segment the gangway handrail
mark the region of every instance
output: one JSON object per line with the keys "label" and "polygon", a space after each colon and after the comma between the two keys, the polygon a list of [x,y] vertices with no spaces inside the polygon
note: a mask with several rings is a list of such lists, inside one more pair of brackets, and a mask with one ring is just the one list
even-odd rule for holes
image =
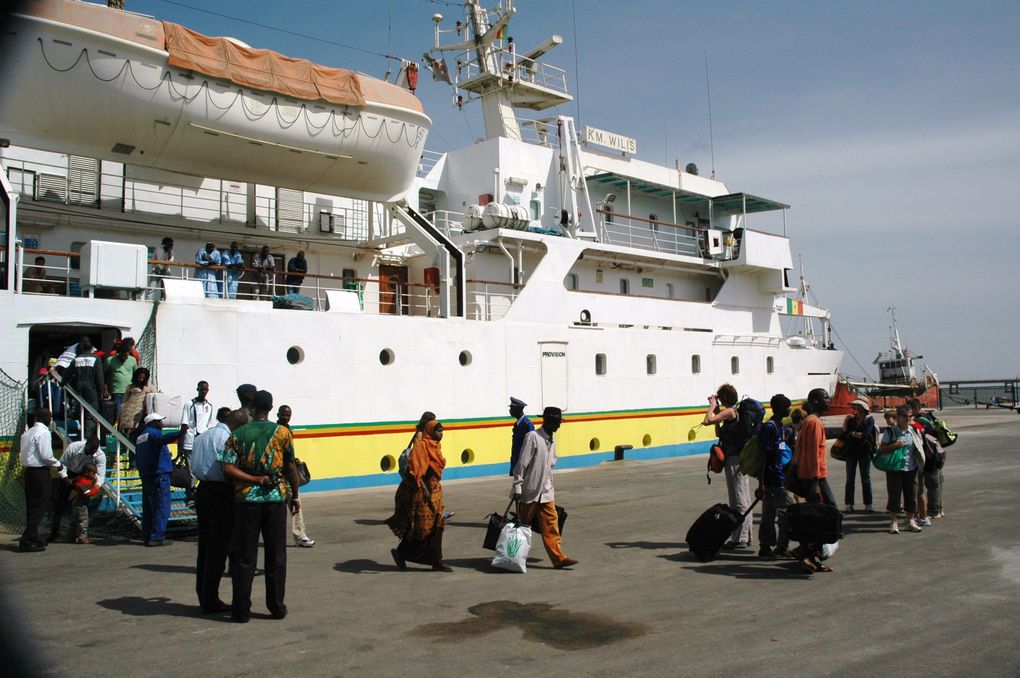
{"label": "gangway handrail", "polygon": [[[93,416],[98,425],[114,436],[118,443],[115,454],[115,482],[111,483],[109,478],[104,479],[102,490],[113,499],[118,509],[127,515],[137,527],[141,527],[141,520],[135,511],[123,498],[121,490],[121,480],[120,475],[122,446],[131,452],[135,452],[135,446],[127,437],[108,421],[88,402],[69,385],[60,383],[65,390],[65,394],[73,398],[83,409],[82,420],[85,412]],[[84,436],[84,427],[80,426],[80,433]]]}

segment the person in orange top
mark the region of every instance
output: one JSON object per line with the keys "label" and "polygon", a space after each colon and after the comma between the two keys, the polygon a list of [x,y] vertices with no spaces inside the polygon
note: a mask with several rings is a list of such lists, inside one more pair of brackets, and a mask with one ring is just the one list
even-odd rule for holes
{"label": "person in orange top", "polygon": [[[796,441],[795,457],[797,461],[797,475],[806,497],[807,503],[822,503],[836,507],[836,500],[827,481],[827,454],[825,430],[819,416],[830,408],[830,396],[823,387],[810,390],[805,404],[808,414],[802,422]],[[794,552],[804,568],[810,571],[828,572],[832,569],[819,562],[820,545],[802,543]]]}
{"label": "person in orange top", "polygon": [[398,488],[395,498],[395,511],[386,523],[401,541],[391,554],[398,568],[404,571],[407,561],[429,565],[436,571],[452,572],[452,568],[443,563],[442,544],[443,532],[445,527],[444,502],[441,479],[446,462],[441,449],[443,424],[434,419],[424,424],[423,435],[415,441],[408,456],[406,476]]}

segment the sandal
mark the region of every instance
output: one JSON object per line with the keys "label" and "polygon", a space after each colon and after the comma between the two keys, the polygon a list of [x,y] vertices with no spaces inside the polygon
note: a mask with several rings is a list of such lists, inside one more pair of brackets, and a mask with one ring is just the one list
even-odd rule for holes
{"label": "sandal", "polygon": [[829,573],[835,571],[830,567],[823,564],[818,564],[816,567],[818,572]]}
{"label": "sandal", "polygon": [[809,574],[817,571],[818,569],[816,565],[808,558],[804,558],[799,561],[799,563]]}

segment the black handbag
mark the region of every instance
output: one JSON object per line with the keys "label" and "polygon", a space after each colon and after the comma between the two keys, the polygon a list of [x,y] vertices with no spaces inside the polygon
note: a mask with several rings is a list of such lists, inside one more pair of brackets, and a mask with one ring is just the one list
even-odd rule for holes
{"label": "black handbag", "polygon": [[486,533],[483,542],[483,548],[494,551],[496,550],[496,545],[501,532],[508,519],[508,514],[514,520],[516,520],[516,514],[511,514],[510,509],[515,500],[511,499],[502,515],[494,512],[487,517],[487,524]]}
{"label": "black handbag", "polygon": [[791,505],[785,510],[786,533],[791,541],[820,544],[828,544],[835,543],[844,536],[842,532],[842,513],[834,506],[818,503],[804,503]]}
{"label": "black handbag", "polygon": [[186,489],[192,487],[192,478],[190,470],[185,462],[175,461],[173,469],[171,473],[171,487]]}
{"label": "black handbag", "polygon": [[311,480],[311,476],[307,464],[299,459],[295,459],[295,463],[298,479],[299,486],[307,485]]}

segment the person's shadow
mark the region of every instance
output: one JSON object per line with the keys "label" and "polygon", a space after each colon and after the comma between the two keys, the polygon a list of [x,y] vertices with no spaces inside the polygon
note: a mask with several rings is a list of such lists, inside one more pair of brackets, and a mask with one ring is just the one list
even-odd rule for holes
{"label": "person's shadow", "polygon": [[608,542],[604,545],[614,549],[635,548],[652,550],[655,549],[674,549],[683,547],[685,543],[667,542],[633,541],[635,542]]}
{"label": "person's shadow", "polygon": [[333,568],[335,571],[354,574],[372,573],[396,571],[396,564],[388,563],[380,563],[376,561],[368,559],[354,559],[336,563]]}
{"label": "person's shadow", "polygon": [[113,598],[97,601],[97,605],[126,615],[137,616],[151,616],[162,615],[180,617],[205,618],[211,621],[224,622],[230,622],[228,615],[209,615],[203,614],[198,606],[174,602],[169,597],[157,597],[145,598],[137,596],[126,596],[119,598]]}

